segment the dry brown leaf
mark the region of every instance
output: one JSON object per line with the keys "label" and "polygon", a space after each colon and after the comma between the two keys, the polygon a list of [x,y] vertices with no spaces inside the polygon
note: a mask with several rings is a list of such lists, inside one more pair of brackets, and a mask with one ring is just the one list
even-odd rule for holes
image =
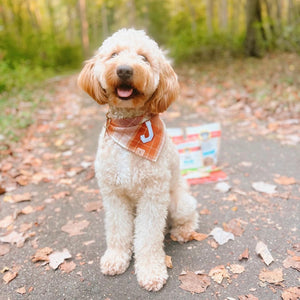
{"label": "dry brown leaf", "polygon": [[70,195],[70,192],[68,191],[64,191],[60,192],[56,194],[55,194],[50,198],[55,198],[53,199],[58,200],[64,198],[65,198],[65,197]]}
{"label": "dry brown leaf", "polygon": [[31,259],[32,259],[32,262],[43,261],[49,261],[49,254],[53,252],[53,249],[52,249],[48,247],[43,247],[45,248],[38,249],[34,255],[33,255]]}
{"label": "dry brown leaf", "polygon": [[8,272],[7,271],[3,277],[3,280],[5,284],[7,284],[11,281],[17,277],[18,273],[17,272],[13,272],[9,271]]}
{"label": "dry brown leaf", "polygon": [[65,273],[69,273],[73,271],[76,267],[76,265],[73,261],[69,262],[64,261],[60,266],[60,269]]}
{"label": "dry brown leaf", "polygon": [[300,256],[288,256],[283,262],[283,266],[286,268],[290,268],[290,267],[294,269],[295,269],[300,272]]}
{"label": "dry brown leaf", "polygon": [[23,214],[25,215],[30,214],[36,211],[35,210],[31,205],[29,205],[25,207],[19,212],[19,214]]}
{"label": "dry brown leaf", "polygon": [[172,261],[172,257],[167,255],[165,257],[165,261],[167,268],[173,269],[171,268],[173,268]]}
{"label": "dry brown leaf", "polygon": [[4,194],[6,191],[6,189],[0,185],[0,195]]}
{"label": "dry brown leaf", "polygon": [[[242,225],[242,221],[237,219],[231,219],[228,224],[224,223],[223,222],[223,227],[225,231],[233,233],[236,236],[241,236],[245,230]],[[244,224],[246,223],[244,222],[243,222]]]}
{"label": "dry brown leaf", "polygon": [[186,274],[179,275],[179,279],[181,282],[180,288],[184,290],[188,291],[192,293],[201,293],[205,292],[207,288],[210,284],[210,280],[208,276],[204,274],[200,275],[198,275],[193,272],[188,271]]}
{"label": "dry brown leaf", "polygon": [[240,260],[247,259],[249,258],[249,249],[247,248],[242,252],[242,255],[241,253],[238,259]]}
{"label": "dry brown leaf", "polygon": [[291,185],[296,183],[296,179],[292,177],[281,176],[277,178],[274,178],[274,180],[277,184],[284,185]]}
{"label": "dry brown leaf", "polygon": [[211,214],[211,211],[207,209],[203,209],[198,213],[201,215],[207,215]]}
{"label": "dry brown leaf", "polygon": [[15,178],[15,179],[18,184],[22,186],[24,186],[28,185],[29,181],[29,178],[28,177],[23,175],[20,175]]}
{"label": "dry brown leaf", "polygon": [[4,244],[0,244],[0,256],[4,256],[6,254],[10,251],[10,249],[9,245]]}
{"label": "dry brown leaf", "polygon": [[224,265],[219,265],[210,270],[210,271],[208,275],[216,282],[220,284],[221,284],[224,278],[230,278],[228,271],[225,269]]}
{"label": "dry brown leaf", "polygon": [[86,204],[85,205],[84,207],[85,211],[89,212],[94,211],[98,211],[102,209],[103,207],[102,201],[93,201],[95,202],[90,202]]}
{"label": "dry brown leaf", "polygon": [[219,245],[215,240],[211,239],[206,242],[214,249],[216,249],[220,246]]}
{"label": "dry brown leaf", "polygon": [[17,293],[22,294],[26,294],[26,290],[25,286],[21,287],[16,290]]}
{"label": "dry brown leaf", "polygon": [[199,233],[194,231],[195,232],[192,232],[190,241],[191,240],[201,241],[207,238],[208,236],[207,234]]}
{"label": "dry brown leaf", "polygon": [[0,220],[0,228],[6,228],[14,222],[14,220],[13,216],[9,215],[4,218],[5,219]]}
{"label": "dry brown leaf", "polygon": [[300,287],[292,287],[288,288],[283,291],[281,296],[283,300],[299,300],[300,298]]}
{"label": "dry brown leaf", "polygon": [[258,298],[251,294],[247,295],[238,296],[238,298],[240,300],[260,300]]}
{"label": "dry brown leaf", "polygon": [[23,194],[20,194],[12,195],[12,202],[15,203],[27,201],[31,201],[31,193],[27,193]]}
{"label": "dry brown leaf", "polygon": [[283,272],[281,268],[277,268],[273,270],[268,270],[264,268],[265,269],[262,269],[259,275],[259,279],[264,282],[267,282],[273,284],[278,284],[284,280],[283,276]]}
{"label": "dry brown leaf", "polygon": [[239,274],[245,271],[245,270],[244,266],[237,264],[233,264],[231,265],[230,266],[230,271],[235,274]]}
{"label": "dry brown leaf", "polygon": [[70,220],[66,225],[62,226],[61,230],[67,233],[71,236],[80,235],[85,233],[81,231],[89,225],[89,221],[85,220],[79,221],[78,222]]}

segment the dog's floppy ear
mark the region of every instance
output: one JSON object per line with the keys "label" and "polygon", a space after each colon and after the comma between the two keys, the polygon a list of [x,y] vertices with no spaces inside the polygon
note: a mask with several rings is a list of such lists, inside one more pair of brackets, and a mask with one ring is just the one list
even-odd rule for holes
{"label": "dog's floppy ear", "polygon": [[164,59],[161,61],[160,72],[160,77],[158,86],[151,99],[149,103],[149,108],[152,113],[160,113],[166,110],[177,97],[179,93],[179,85],[176,74],[170,64]]}
{"label": "dog's floppy ear", "polygon": [[106,104],[107,102],[107,97],[105,92],[101,86],[100,82],[97,79],[94,73],[95,62],[96,60],[94,57],[86,62],[79,76],[77,81],[79,86],[94,99],[97,103],[102,104]]}

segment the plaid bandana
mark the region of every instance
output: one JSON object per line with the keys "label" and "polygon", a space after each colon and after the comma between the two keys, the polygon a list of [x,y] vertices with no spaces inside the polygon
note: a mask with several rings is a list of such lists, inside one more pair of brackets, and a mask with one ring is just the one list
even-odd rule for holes
{"label": "plaid bandana", "polygon": [[165,133],[165,126],[158,114],[152,116],[148,118],[141,116],[141,117],[121,119],[107,119],[106,126],[106,133],[118,144],[124,148],[144,158],[154,162],[157,160],[160,153],[164,144],[166,134]]}

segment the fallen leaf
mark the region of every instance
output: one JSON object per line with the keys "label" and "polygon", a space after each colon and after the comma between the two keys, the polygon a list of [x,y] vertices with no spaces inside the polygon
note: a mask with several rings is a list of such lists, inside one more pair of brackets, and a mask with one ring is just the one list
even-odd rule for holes
{"label": "fallen leaf", "polygon": [[102,201],[93,201],[95,202],[90,202],[86,204],[85,205],[84,207],[85,211],[89,212],[94,211],[98,211],[102,209],[103,207]]}
{"label": "fallen leaf", "polygon": [[215,185],[214,190],[224,193],[226,193],[230,191],[231,187],[228,183],[224,182],[220,182]]}
{"label": "fallen leaf", "polygon": [[259,279],[264,282],[267,282],[273,284],[278,284],[284,280],[283,277],[283,272],[281,268],[277,268],[272,271],[273,270],[268,270],[264,268],[265,269],[262,269],[259,275]]}
{"label": "fallen leaf", "polygon": [[25,194],[20,194],[12,195],[10,199],[9,197],[7,200],[7,202],[13,203],[17,203],[27,201],[31,201],[31,193],[23,193]]}
{"label": "fallen leaf", "polygon": [[207,234],[199,233],[194,231],[195,232],[192,232],[190,241],[191,240],[201,241],[207,238],[208,236]]}
{"label": "fallen leaf", "polygon": [[69,273],[73,271],[76,267],[76,265],[73,261],[69,262],[64,261],[60,266],[60,269],[65,273]]}
{"label": "fallen leaf", "polygon": [[255,250],[257,254],[261,256],[264,261],[267,265],[270,265],[274,260],[270,252],[267,247],[263,242],[259,241],[256,246]]}
{"label": "fallen leaf", "polygon": [[300,272],[300,256],[288,256],[283,262],[283,266],[286,268],[290,268],[290,267],[294,269],[295,269]]}
{"label": "fallen leaf", "polygon": [[179,279],[181,282],[180,288],[184,290],[188,291],[192,293],[201,293],[205,292],[205,291],[210,284],[210,280],[208,276],[204,274],[202,275],[198,275],[193,272],[188,271],[186,274],[179,275]]}
{"label": "fallen leaf", "polygon": [[70,192],[68,191],[64,191],[60,192],[56,194],[55,194],[50,198],[55,198],[53,199],[58,200],[64,198],[65,198],[65,197],[70,195]]}
{"label": "fallen leaf", "polygon": [[[224,223],[223,222],[223,227],[225,231],[233,233],[236,236],[241,236],[243,233],[245,229],[243,227],[241,223],[241,220],[237,219],[231,219],[228,224]],[[244,222],[243,222],[244,224],[246,223]]]}
{"label": "fallen leaf", "polygon": [[207,209],[203,209],[199,212],[201,216],[202,215],[207,215],[211,214],[211,211]]}
{"label": "fallen leaf", "polygon": [[5,219],[0,220],[0,228],[6,228],[14,222],[14,220],[13,216],[9,215],[4,218]]}
{"label": "fallen leaf", "polygon": [[167,255],[165,257],[165,261],[167,268],[173,269],[171,268],[173,268],[172,261],[172,257]]}
{"label": "fallen leaf", "polygon": [[26,238],[21,234],[15,231],[13,231],[5,235],[0,237],[0,241],[4,243],[16,244],[18,248],[19,247],[22,247],[24,243]]}
{"label": "fallen leaf", "polygon": [[7,271],[3,277],[3,280],[5,284],[7,284],[11,281],[17,277],[18,273],[17,272],[13,272],[9,271],[8,272]]}
{"label": "fallen leaf", "polygon": [[291,287],[286,289],[282,292],[281,296],[283,300],[299,300],[300,298],[300,287]]}
{"label": "fallen leaf", "polygon": [[10,251],[10,249],[9,245],[3,244],[1,244],[0,247],[0,256],[4,256],[6,254]]}
{"label": "fallen leaf", "polygon": [[71,236],[79,235],[84,234],[84,232],[80,232],[89,225],[89,221],[85,220],[79,221],[78,222],[70,220],[66,225],[62,226],[61,230],[67,233]]}
{"label": "fallen leaf", "polygon": [[231,265],[230,266],[230,271],[235,274],[239,274],[245,271],[245,270],[244,266],[237,264],[233,264]]}
{"label": "fallen leaf", "polygon": [[216,282],[220,284],[221,284],[224,278],[230,278],[228,271],[225,269],[224,265],[219,265],[221,266],[217,266],[210,270],[209,274],[208,275]]}
{"label": "fallen leaf", "polygon": [[238,296],[239,300],[258,300],[260,299],[251,294],[246,295]]}
{"label": "fallen leaf", "polygon": [[18,214],[22,214],[27,215],[32,213],[36,211],[35,210],[31,205],[29,205],[25,207],[21,210],[20,210]]}
{"label": "fallen leaf", "polygon": [[6,194],[6,189],[0,185],[0,195],[4,194],[5,192]]}
{"label": "fallen leaf", "polygon": [[33,255],[31,259],[32,259],[32,262],[43,261],[49,261],[49,253],[50,255],[53,251],[54,250],[48,247],[43,247],[45,248],[38,249],[34,255]]}
{"label": "fallen leaf", "polygon": [[276,185],[269,184],[264,182],[255,182],[253,183],[252,184],[252,188],[257,191],[260,192],[268,194],[272,194],[276,193]]}
{"label": "fallen leaf", "polygon": [[211,239],[206,242],[214,249],[217,249],[219,245],[215,240]]}
{"label": "fallen leaf", "polygon": [[249,257],[249,250],[247,247],[242,253],[242,255],[241,253],[238,259],[240,260],[244,259],[248,259]]}
{"label": "fallen leaf", "polygon": [[295,178],[291,177],[281,176],[277,178],[274,178],[274,180],[277,184],[284,185],[291,185],[296,183],[296,182]]}
{"label": "fallen leaf", "polygon": [[223,230],[223,229],[219,227],[215,227],[211,232],[209,235],[212,235],[213,237],[219,245],[222,245],[226,243],[230,240],[234,240],[234,236],[231,232],[227,232]]}
{"label": "fallen leaf", "polygon": [[16,290],[17,293],[22,294],[26,294],[26,290],[25,286],[21,287]]}
{"label": "fallen leaf", "polygon": [[57,269],[59,265],[63,263],[65,259],[68,259],[72,257],[68,250],[67,249],[63,249],[63,251],[61,252],[56,251],[52,253],[48,256],[49,258],[49,265],[53,270]]}
{"label": "fallen leaf", "polygon": [[34,223],[24,223],[20,225],[19,231],[22,232],[22,233],[27,231],[32,228],[33,224]]}

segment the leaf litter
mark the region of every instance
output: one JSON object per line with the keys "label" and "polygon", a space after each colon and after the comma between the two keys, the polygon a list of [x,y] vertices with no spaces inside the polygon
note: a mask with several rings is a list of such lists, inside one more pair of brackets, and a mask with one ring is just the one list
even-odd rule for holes
{"label": "leaf litter", "polygon": [[198,275],[193,272],[189,271],[188,270],[185,274],[179,275],[179,280],[181,281],[181,285],[179,287],[184,290],[188,291],[192,293],[202,293],[206,291],[210,284],[210,280],[208,276],[204,274],[198,274]]}

